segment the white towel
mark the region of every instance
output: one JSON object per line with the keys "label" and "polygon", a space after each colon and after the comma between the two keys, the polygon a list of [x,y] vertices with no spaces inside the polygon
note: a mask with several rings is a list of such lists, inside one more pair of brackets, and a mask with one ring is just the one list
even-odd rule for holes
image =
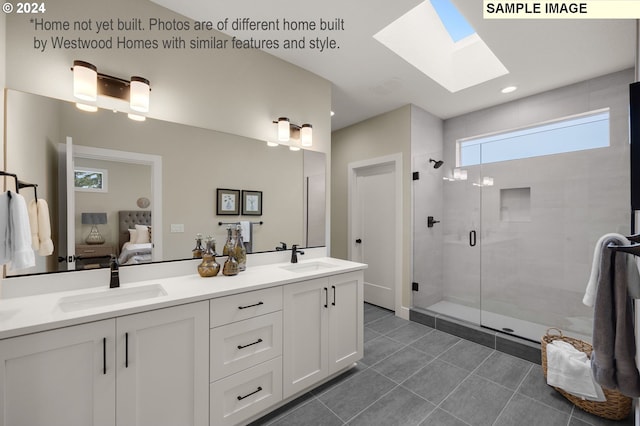
{"label": "white towel", "polygon": [[19,194],[15,193],[11,193],[11,198],[9,202],[9,236],[11,255],[10,270],[16,270],[23,269],[35,266],[35,257],[33,249],[31,247],[31,232],[27,207],[25,199]]}
{"label": "white towel", "polygon": [[51,236],[51,230],[49,209],[47,201],[39,197],[37,201],[38,231],[39,245],[38,254],[41,256],[48,256],[52,254],[54,250],[54,245]]}
{"label": "white towel", "polygon": [[0,194],[0,264],[7,264],[11,258],[11,253],[9,229],[9,195],[7,192]]}
{"label": "white towel", "polygon": [[547,345],[547,383],[551,386],[558,387],[576,396],[593,401],[605,401],[606,399],[602,390],[601,386],[596,383],[592,374],[590,361],[585,353],[578,350],[569,343],[560,340],[556,340]]}
{"label": "white towel", "polygon": [[602,236],[597,242],[595,246],[593,259],[590,277],[588,281],[584,297],[583,298],[583,304],[590,307],[594,306],[598,280],[599,276],[600,261],[602,250],[602,246],[605,240],[612,237],[617,238],[626,243],[623,244],[629,244],[629,242],[625,236],[617,233],[610,233]]}
{"label": "white towel", "polygon": [[34,200],[30,200],[27,207],[28,211],[29,221],[31,233],[32,248],[36,251],[40,249],[40,240],[38,236],[38,217],[37,202],[34,198]]}
{"label": "white towel", "polygon": [[240,221],[241,232],[242,234],[243,242],[247,243],[251,241],[251,223],[248,221]]}

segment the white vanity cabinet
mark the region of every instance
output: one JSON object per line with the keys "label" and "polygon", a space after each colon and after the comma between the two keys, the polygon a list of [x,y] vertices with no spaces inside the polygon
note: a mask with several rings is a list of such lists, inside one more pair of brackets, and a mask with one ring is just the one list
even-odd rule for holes
{"label": "white vanity cabinet", "polygon": [[156,425],[206,426],[208,422],[208,367],[209,359],[208,336],[208,323],[209,309],[208,302],[202,301],[117,318],[116,367],[117,425],[137,426]]}
{"label": "white vanity cabinet", "polygon": [[361,272],[351,272],[297,283],[284,286],[284,326],[283,373],[284,399],[308,388],[332,374],[344,369],[363,357],[363,280]]}
{"label": "white vanity cabinet", "polygon": [[208,301],[182,305],[7,339],[0,341],[0,426],[34,426],[173,425],[205,426],[208,419]]}
{"label": "white vanity cabinet", "polygon": [[282,286],[232,295],[211,300],[210,365],[210,426],[223,426],[240,424],[251,417],[268,409],[282,400]]}
{"label": "white vanity cabinet", "polygon": [[88,426],[113,426],[115,422],[115,388],[116,384],[115,363],[115,320],[112,319],[7,339],[0,341],[0,426]]}

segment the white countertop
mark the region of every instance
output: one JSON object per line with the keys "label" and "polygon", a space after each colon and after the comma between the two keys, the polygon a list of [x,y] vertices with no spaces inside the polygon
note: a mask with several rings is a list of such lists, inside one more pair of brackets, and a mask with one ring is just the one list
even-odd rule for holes
{"label": "white countertop", "polygon": [[[102,287],[96,287],[0,299],[0,339],[126,315],[156,309],[194,302],[301,281],[365,269],[368,265],[332,258],[323,257],[299,261],[300,266],[317,263],[321,263],[326,266],[320,269],[291,271],[286,269],[292,263],[280,263],[250,267],[235,276],[223,276],[221,272],[217,277],[201,278],[194,269],[194,274],[167,278],[161,278],[122,284],[120,288],[108,289],[108,279]],[[80,295],[92,296],[101,293],[111,296],[120,290],[145,287],[153,284],[160,284],[167,295],[67,312],[61,309],[59,303],[61,299],[67,300]]]}

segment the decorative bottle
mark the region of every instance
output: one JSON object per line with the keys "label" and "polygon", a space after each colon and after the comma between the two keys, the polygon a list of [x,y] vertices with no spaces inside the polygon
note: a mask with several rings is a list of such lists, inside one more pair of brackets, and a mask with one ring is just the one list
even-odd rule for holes
{"label": "decorative bottle", "polygon": [[233,247],[229,252],[227,259],[224,264],[222,273],[226,276],[232,276],[238,274],[238,263],[235,257]]}
{"label": "decorative bottle", "polygon": [[238,270],[243,272],[246,268],[246,248],[243,241],[241,227],[240,225],[237,225],[236,229],[235,252],[234,254],[238,264]]}
{"label": "decorative bottle", "polygon": [[215,238],[208,236],[205,241],[206,243],[206,249],[202,257],[202,261],[198,268],[198,273],[203,277],[211,277],[215,276],[219,273],[220,269],[220,264],[217,263],[215,257]]}
{"label": "decorative bottle", "polygon": [[202,258],[203,252],[204,252],[204,248],[202,246],[202,234],[198,233],[195,238],[196,242],[196,246],[195,247],[192,251],[193,255],[193,258]]}
{"label": "decorative bottle", "polygon": [[227,225],[227,239],[223,248],[223,256],[228,256],[230,252],[234,248],[235,244],[234,240],[233,242],[232,230],[230,225]]}

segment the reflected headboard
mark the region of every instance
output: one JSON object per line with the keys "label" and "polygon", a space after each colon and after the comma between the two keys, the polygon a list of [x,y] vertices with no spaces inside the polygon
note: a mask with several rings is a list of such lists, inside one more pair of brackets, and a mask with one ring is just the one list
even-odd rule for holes
{"label": "reflected headboard", "polygon": [[130,237],[129,233],[129,229],[134,229],[136,224],[141,225],[151,226],[151,211],[145,210],[127,210],[123,211],[119,211],[119,243],[118,250],[121,250],[124,243],[128,242]]}

